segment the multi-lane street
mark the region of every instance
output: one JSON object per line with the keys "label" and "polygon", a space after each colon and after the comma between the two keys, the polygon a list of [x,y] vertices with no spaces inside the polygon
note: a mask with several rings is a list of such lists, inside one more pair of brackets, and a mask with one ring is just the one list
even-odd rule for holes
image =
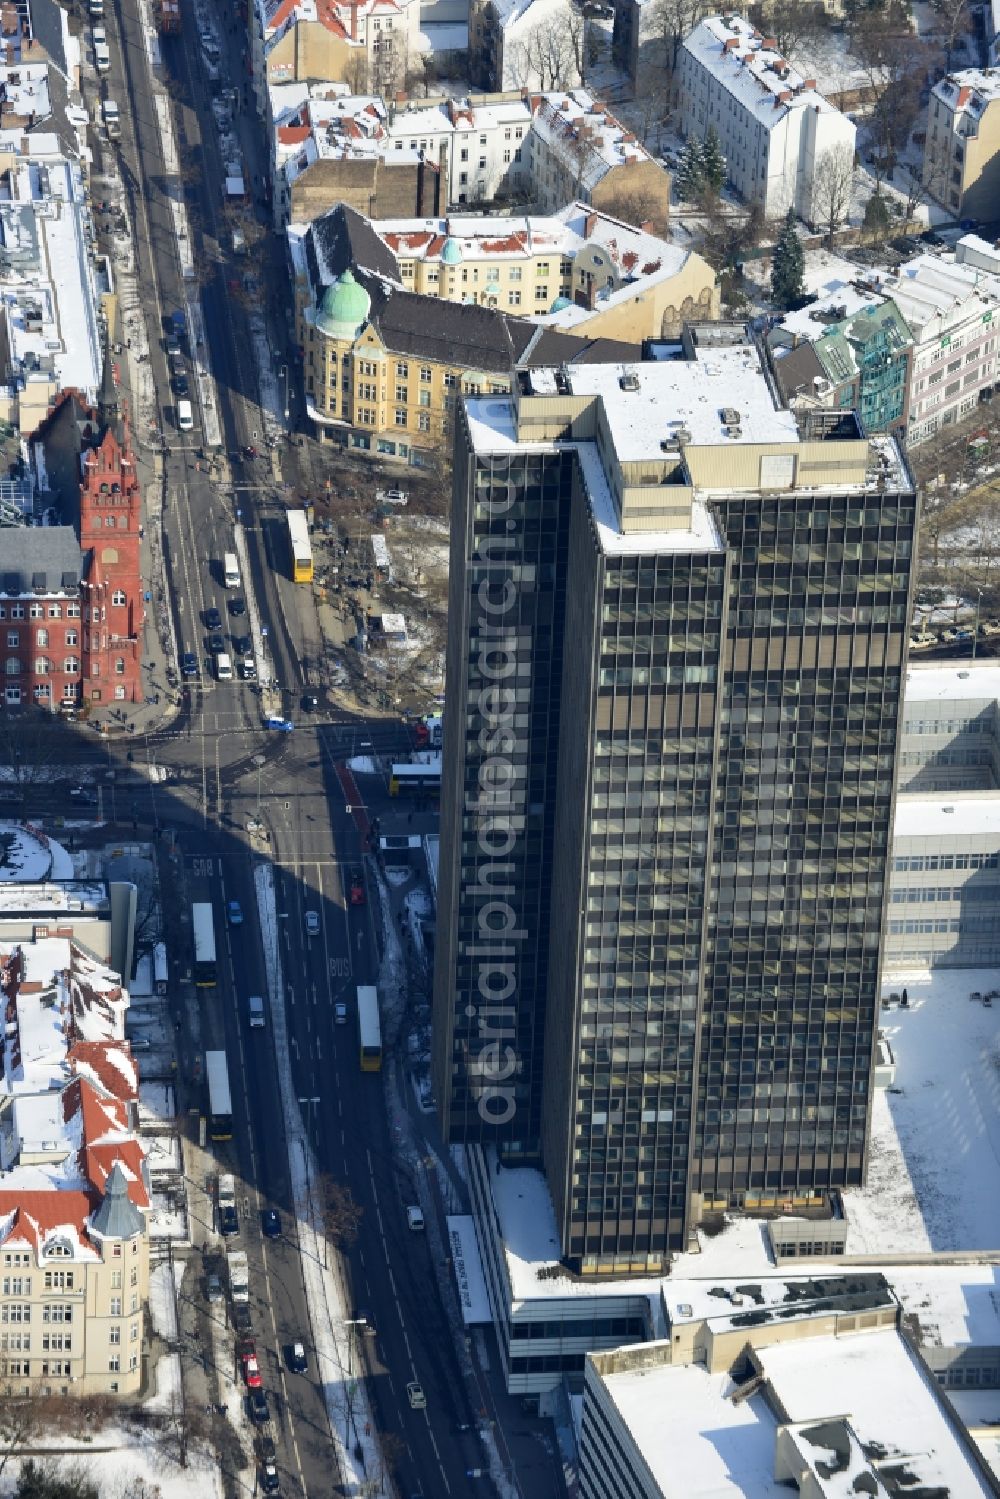
{"label": "multi-lane street", "polygon": [[[222,213],[222,166],[193,12],[178,37],[159,39],[181,151],[181,173],[168,172],[144,24],[137,0],[117,0],[107,17],[113,65],[100,87],[122,107],[120,166],[135,232],[136,267],[159,414],[137,433],[147,474],[163,433],[153,480],[176,658],[155,663],[150,681],[161,687],[190,651],[199,663],[172,715],[145,715],[132,739],[100,740],[87,726],[52,726],[59,743],[51,754],[75,769],[64,784],[26,787],[24,809],[80,813],[69,779],[83,779],[97,814],[120,827],[171,830],[181,854],[180,903],[209,899],[215,912],[220,959],[217,989],[198,992],[197,1036],[178,1010],[183,1106],[198,1105],[200,1053],[224,1046],[233,1083],[234,1139],[218,1148],[218,1170],[234,1170],[244,1206],[241,1240],[249,1255],[254,1332],[273,1420],[283,1494],[324,1495],[340,1492],[327,1413],[313,1358],[305,1375],[290,1372],[287,1345],[311,1341],[271,1025],[250,1029],[246,998],[269,990],[252,870],[262,858],[274,861],[285,1013],[294,1084],[320,1171],[347,1188],[362,1211],[356,1240],[341,1251],[348,1349],[354,1371],[365,1377],[376,1432],[397,1494],[439,1496],[488,1493],[479,1445],[438,1295],[426,1236],[409,1232],[404,1209],[413,1187],[394,1147],[382,1076],[361,1072],[353,1000],[355,985],[376,981],[380,959],[370,905],[345,900],[345,870],[363,863],[357,824],[346,810],[334,766],[353,751],[392,753],[408,748],[408,733],[400,723],[356,720],[332,709],[312,593],[289,582],[280,541],[285,482],[295,488],[294,451],[283,451],[286,473],[275,472],[270,452],[246,459],[265,429],[239,280]],[[184,354],[189,364],[208,364],[222,443],[208,464],[203,431],[178,431],[165,333],[173,312],[194,306]],[[252,636],[259,676],[276,681],[295,733],[278,735],[263,728],[258,683],[215,680],[208,639],[215,608],[230,653],[238,637]],[[284,299],[273,268],[281,249],[265,239],[253,260],[260,301]],[[224,79],[242,93],[243,59],[225,16],[218,17]],[[183,185],[196,276],[185,281],[171,196]],[[252,119],[238,121],[250,181],[260,178],[262,140]],[[226,590],[220,567],[240,526],[241,588]],[[281,1214],[282,1235],[266,1239],[259,1214],[272,1206]],[[427,1409],[412,1409],[405,1388],[416,1380],[426,1393]],[[318,691],[318,712],[308,716],[297,710],[305,689]],[[230,1492],[251,1492],[255,1481],[226,1472]],[[227,925],[227,904],[236,899],[245,915],[240,927]],[[236,596],[246,601],[254,623],[227,608]],[[247,821],[261,819],[268,841],[247,834]],[[319,933],[307,936],[305,912],[318,913]],[[335,1006],[348,1003],[349,1023],[337,1024]],[[362,1309],[374,1333],[356,1327]]]}

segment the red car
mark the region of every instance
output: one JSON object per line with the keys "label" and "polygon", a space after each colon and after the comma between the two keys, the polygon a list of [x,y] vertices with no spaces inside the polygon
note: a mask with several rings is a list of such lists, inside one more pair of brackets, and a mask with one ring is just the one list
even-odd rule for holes
{"label": "red car", "polygon": [[243,1373],[246,1385],[251,1389],[258,1389],[262,1387],[262,1378],[256,1354],[243,1357]]}
{"label": "red car", "polygon": [[351,876],[350,891],[350,902],[352,906],[363,906],[366,902],[366,897],[363,877],[361,871],[353,871]]}

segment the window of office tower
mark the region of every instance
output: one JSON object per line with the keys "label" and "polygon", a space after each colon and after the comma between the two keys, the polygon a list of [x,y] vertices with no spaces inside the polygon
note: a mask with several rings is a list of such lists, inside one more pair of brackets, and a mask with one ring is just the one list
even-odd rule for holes
{"label": "window of office tower", "polygon": [[609,561],[601,601],[601,637],[586,878],[587,899],[573,1172],[571,1251],[585,1262],[656,1258],[681,1234],[684,1215],[687,1154],[692,1125],[696,1031],[711,806],[712,762],[726,562],[721,552],[711,561],[684,553]]}
{"label": "window of office tower", "polygon": [[692,1187],[717,1203],[740,1205],[748,1192],[780,1191],[805,1201],[828,1188],[861,1182],[878,1000],[877,982],[890,821],[893,770],[915,501],[871,493],[836,497],[809,493],[722,502],[718,511],[733,554],[727,649],[732,665],[725,678],[711,872],[714,918],[708,947]]}
{"label": "window of office tower", "polygon": [[564,602],[566,532],[572,460],[567,454],[529,454],[478,460],[469,501],[467,592],[469,615],[466,671],[468,688],[459,929],[476,937],[464,940],[456,958],[453,1113],[471,1137],[495,1140],[514,1153],[534,1150],[539,1131],[542,1060],[542,1003],[549,942],[547,878],[551,855],[553,809],[548,794],[558,742],[561,619]]}

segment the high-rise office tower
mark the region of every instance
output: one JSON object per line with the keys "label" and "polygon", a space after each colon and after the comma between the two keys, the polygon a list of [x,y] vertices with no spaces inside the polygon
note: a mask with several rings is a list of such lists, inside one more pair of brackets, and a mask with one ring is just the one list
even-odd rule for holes
{"label": "high-rise office tower", "polygon": [[867,438],[852,412],[784,410],[754,346],[739,329],[710,324],[688,330],[679,357],[641,364],[520,371],[513,395],[466,402],[456,448],[435,1003],[435,1086],[448,1139],[496,1146],[507,1164],[541,1162],[552,1192],[565,1260],[585,1273],[656,1271],[706,1211],[781,1203],[820,1204],[831,1189],[863,1181],[878,1014],[881,940],[916,510],[914,485],[893,439]]}

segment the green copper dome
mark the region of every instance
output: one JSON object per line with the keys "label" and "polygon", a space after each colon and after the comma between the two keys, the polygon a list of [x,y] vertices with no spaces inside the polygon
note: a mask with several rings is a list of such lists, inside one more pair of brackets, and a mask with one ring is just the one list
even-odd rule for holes
{"label": "green copper dome", "polygon": [[357,283],[349,268],[324,292],[316,318],[316,328],[324,334],[335,339],[354,339],[367,320],[370,312],[371,300],[365,289]]}
{"label": "green copper dome", "polygon": [[442,264],[453,266],[461,264],[463,257],[460,245],[449,235],[441,251],[441,260]]}

